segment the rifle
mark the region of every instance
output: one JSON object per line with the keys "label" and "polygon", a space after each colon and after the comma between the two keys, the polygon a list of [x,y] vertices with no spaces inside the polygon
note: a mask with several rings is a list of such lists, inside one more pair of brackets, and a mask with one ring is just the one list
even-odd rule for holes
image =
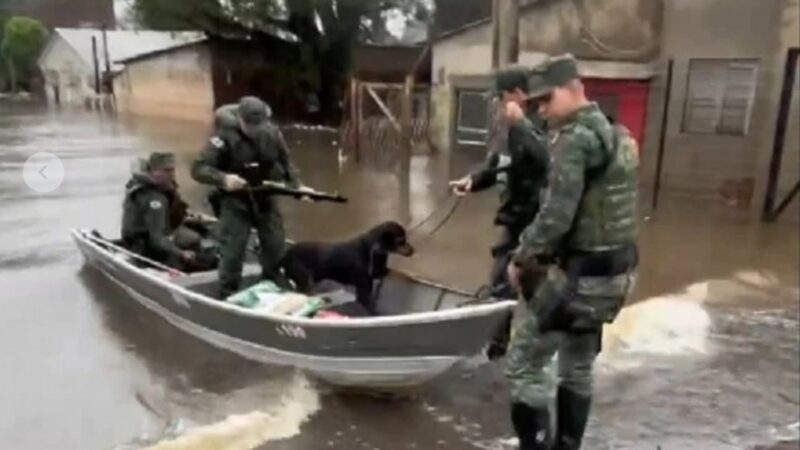
{"label": "rifle", "polygon": [[261,186],[246,187],[244,190],[250,193],[262,192],[271,195],[277,195],[293,197],[298,199],[306,197],[314,201],[324,201],[338,203],[347,203],[348,199],[338,194],[334,194],[313,190],[307,190],[297,189],[289,187],[284,184],[270,181],[265,181]]}

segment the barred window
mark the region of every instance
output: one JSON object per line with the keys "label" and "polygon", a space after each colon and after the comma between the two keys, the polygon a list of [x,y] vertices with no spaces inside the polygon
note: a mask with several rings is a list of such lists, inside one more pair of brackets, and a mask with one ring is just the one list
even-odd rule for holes
{"label": "barred window", "polygon": [[489,102],[487,98],[486,91],[474,89],[464,89],[457,92],[456,136],[458,144],[465,145],[484,146],[487,142],[487,138],[490,132],[490,117]]}
{"label": "barred window", "polygon": [[755,96],[759,66],[759,61],[755,59],[692,59],[689,66],[686,96],[682,128],[685,133],[744,135],[748,133]]}

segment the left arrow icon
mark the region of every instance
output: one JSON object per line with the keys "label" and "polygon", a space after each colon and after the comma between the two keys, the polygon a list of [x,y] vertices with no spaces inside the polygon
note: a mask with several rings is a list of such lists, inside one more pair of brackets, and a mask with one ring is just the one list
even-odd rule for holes
{"label": "left arrow icon", "polygon": [[29,188],[38,193],[48,193],[58,189],[64,179],[64,166],[61,160],[54,154],[46,152],[38,152],[29,156],[25,162],[22,173],[25,182]]}

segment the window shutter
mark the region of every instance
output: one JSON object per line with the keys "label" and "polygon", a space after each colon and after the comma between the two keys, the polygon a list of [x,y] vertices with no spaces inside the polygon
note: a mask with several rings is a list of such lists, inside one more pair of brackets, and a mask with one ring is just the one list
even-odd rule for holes
{"label": "window shutter", "polygon": [[685,133],[726,134],[744,135],[748,132],[751,114],[755,96],[759,62],[755,60],[694,59],[690,61],[686,99],[682,128]]}

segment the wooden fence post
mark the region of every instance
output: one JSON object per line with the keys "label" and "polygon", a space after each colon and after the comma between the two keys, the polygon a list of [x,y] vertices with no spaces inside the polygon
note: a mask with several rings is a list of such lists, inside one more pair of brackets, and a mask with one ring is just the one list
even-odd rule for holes
{"label": "wooden fence post", "polygon": [[354,148],[354,158],[356,162],[359,162],[361,158],[360,141],[360,131],[361,127],[360,118],[362,104],[360,101],[360,94],[359,96],[360,86],[357,77],[352,77],[350,84],[350,99],[349,103],[350,107],[350,112],[351,132]]}

